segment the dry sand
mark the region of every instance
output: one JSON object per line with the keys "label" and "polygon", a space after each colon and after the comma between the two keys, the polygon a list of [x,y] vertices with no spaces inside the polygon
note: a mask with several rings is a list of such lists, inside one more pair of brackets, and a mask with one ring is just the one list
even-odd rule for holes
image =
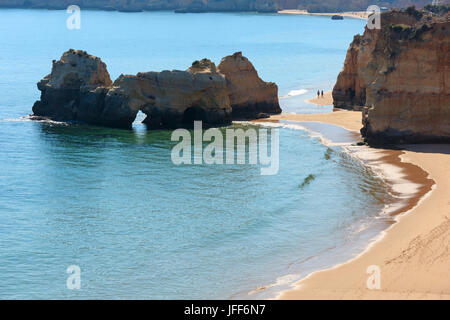
{"label": "dry sand", "polygon": [[[390,150],[362,147],[362,156],[383,166],[387,182],[393,184],[394,192],[411,189],[413,194],[392,214],[396,214],[394,223],[360,255],[345,263],[326,270],[315,272],[295,284],[292,289],[281,293],[278,299],[450,299],[450,145],[405,145],[399,150]],[[311,115],[301,114],[272,116],[269,121],[285,120],[306,122],[310,121],[334,124],[357,132],[361,127],[361,113],[356,111],[338,111],[332,113]],[[367,272],[368,266],[379,266],[381,283],[380,289],[367,289],[367,281],[370,276]]]}
{"label": "dry sand", "polygon": [[310,13],[306,10],[282,10],[277,12],[280,14],[288,14],[305,15],[326,16],[340,15],[344,17],[351,18],[363,19],[367,19],[369,14],[365,11],[348,12],[334,13]]}

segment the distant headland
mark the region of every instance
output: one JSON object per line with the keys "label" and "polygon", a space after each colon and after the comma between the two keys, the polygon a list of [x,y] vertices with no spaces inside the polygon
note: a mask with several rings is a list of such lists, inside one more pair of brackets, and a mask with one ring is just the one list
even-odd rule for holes
{"label": "distant headland", "polygon": [[389,1],[377,0],[357,0],[353,1],[335,0],[248,0],[233,1],[213,0],[143,0],[139,1],[133,0],[97,0],[93,1],[81,0],[62,1],[56,0],[0,0],[0,8],[25,8],[48,9],[65,9],[70,5],[77,5],[84,9],[92,9],[131,12],[165,10],[169,10],[181,13],[194,12],[194,13],[209,12],[250,12],[275,13],[281,10],[306,10],[309,12],[334,12],[357,11],[364,11],[371,5],[377,5],[381,7],[398,8],[402,8],[411,5],[418,7],[422,7],[432,2],[428,0],[393,0]]}

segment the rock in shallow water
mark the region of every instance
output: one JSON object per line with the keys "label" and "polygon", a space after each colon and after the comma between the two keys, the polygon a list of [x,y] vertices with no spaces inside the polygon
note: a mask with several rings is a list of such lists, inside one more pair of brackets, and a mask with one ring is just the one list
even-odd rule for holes
{"label": "rock in shallow water", "polygon": [[41,99],[33,105],[34,116],[42,116],[59,121],[73,121],[106,126],[124,128],[131,127],[139,110],[148,115],[143,122],[151,129],[193,127],[193,120],[202,120],[205,126],[217,126],[229,124],[233,118],[257,118],[260,113],[280,113],[276,85],[262,81],[251,63],[240,53],[224,58],[221,64],[223,71],[218,69],[213,62],[207,59],[195,61],[187,71],[170,71],[138,73],[137,75],[122,75],[112,83],[104,63],[98,58],[81,51],[71,49],[62,55],[61,60],[53,62],[52,72],[38,83],[38,88],[41,92]]}
{"label": "rock in shallow water", "polygon": [[278,88],[276,84],[271,82],[265,82],[259,78],[257,71],[249,60],[240,52],[234,54],[223,58],[218,67],[220,73],[225,75],[227,82],[227,87],[233,114],[233,119],[251,119],[258,118],[259,113],[276,114],[281,113],[281,109],[279,105],[278,96]]}
{"label": "rock in shallow water", "polygon": [[118,98],[124,100],[128,97],[121,97],[117,96],[111,99],[110,90],[112,83],[105,64],[97,57],[92,56],[83,51],[71,49],[63,54],[59,61],[53,61],[52,72],[36,84],[41,92],[41,98],[33,105],[33,115],[42,116],[58,121],[72,121],[116,127],[130,127],[136,116],[138,111],[125,107],[117,103]]}

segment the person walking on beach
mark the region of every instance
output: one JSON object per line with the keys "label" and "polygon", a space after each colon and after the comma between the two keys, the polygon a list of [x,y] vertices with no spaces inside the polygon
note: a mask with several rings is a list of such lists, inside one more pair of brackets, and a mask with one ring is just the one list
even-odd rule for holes
{"label": "person walking on beach", "polygon": [[324,93],[322,89],[321,94],[322,99],[324,97]]}
{"label": "person walking on beach", "polygon": [[318,90],[317,93],[318,99],[320,96],[320,90]]}

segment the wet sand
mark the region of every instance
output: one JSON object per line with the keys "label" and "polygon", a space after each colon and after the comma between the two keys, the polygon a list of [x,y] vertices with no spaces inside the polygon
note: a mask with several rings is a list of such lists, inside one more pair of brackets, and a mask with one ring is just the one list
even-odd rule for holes
{"label": "wet sand", "polygon": [[271,116],[269,120],[272,121],[285,120],[301,122],[315,122],[328,123],[343,127],[348,130],[358,132],[362,128],[361,121],[362,117],[361,112],[353,111],[340,110],[335,112],[330,113],[318,114],[283,114]]}
{"label": "wet sand", "polygon": [[[393,224],[368,246],[365,251],[349,261],[329,269],[315,272],[298,282],[289,290],[280,293],[277,299],[450,299],[450,279],[448,275],[450,268],[450,191],[450,145],[400,145],[397,150],[377,149],[364,146],[350,146],[348,151],[353,153],[376,172],[382,176],[391,188],[391,192],[399,198],[398,205],[392,208],[389,213],[392,217]],[[308,115],[304,114],[282,115],[272,116],[269,121],[285,120],[308,123],[320,122],[337,125],[357,133],[361,127],[361,113],[356,111],[339,111],[331,113]],[[368,289],[367,282],[371,275],[367,271],[370,266],[378,266],[380,271],[380,289]]]}

